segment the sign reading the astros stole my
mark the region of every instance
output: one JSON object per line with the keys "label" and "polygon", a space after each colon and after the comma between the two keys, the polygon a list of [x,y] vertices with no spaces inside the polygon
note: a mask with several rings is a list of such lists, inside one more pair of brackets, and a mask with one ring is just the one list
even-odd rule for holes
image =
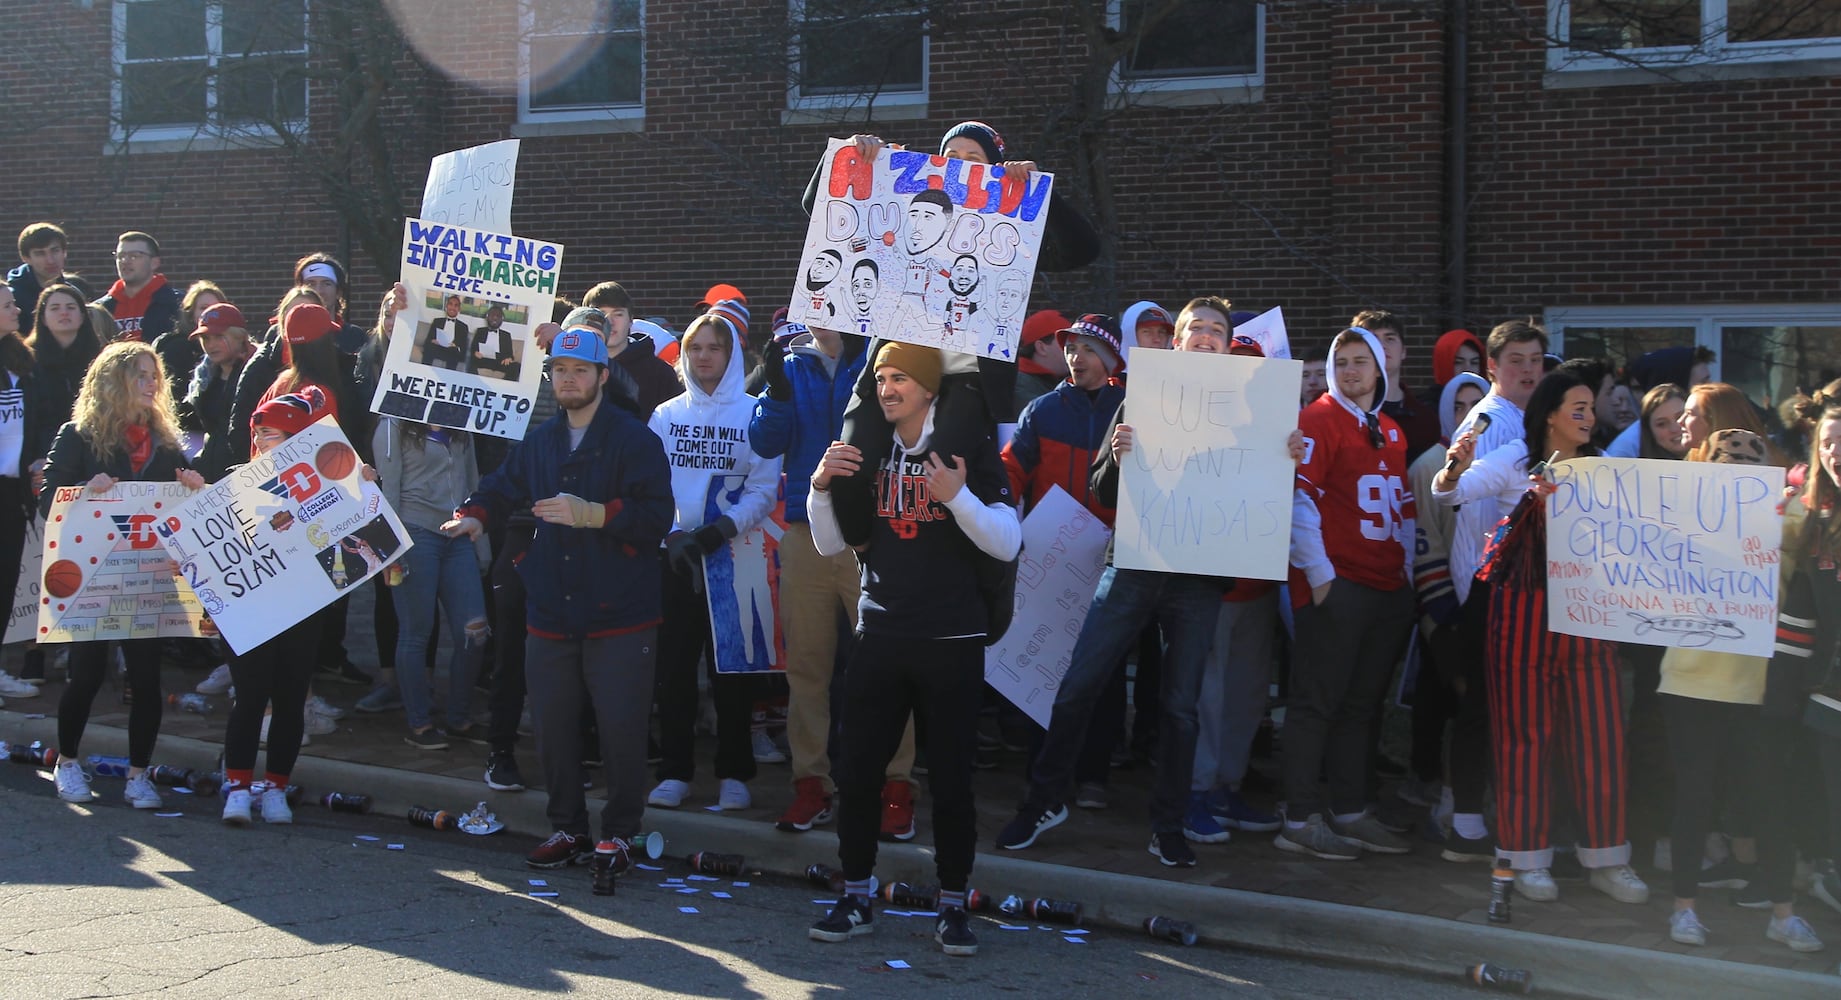
{"label": "sign reading the astros stole my", "polygon": [[1760,657],[1773,655],[1777,622],[1783,517],[1777,510],[1785,480],[1784,470],[1772,466],[1612,458],[1586,458],[1559,463],[1553,471],[1556,490],[1546,499],[1548,628],[1558,633],[1649,645],[1700,648]]}
{"label": "sign reading the astros stole my", "polygon": [[831,139],[826,151],[789,313],[793,322],[872,337],[902,341],[1013,361],[1043,238],[1054,179],[1052,174],[1009,172],[1004,167],[885,147],[872,159],[863,157],[851,140]]}
{"label": "sign reading the astros stole my", "polygon": [[550,319],[564,249],[556,244],[499,233],[409,218],[405,223],[401,279],[409,291],[408,302],[396,315],[382,376],[370,407],[379,414],[517,440],[523,437],[542,375],[542,354],[532,336],[535,326]]}
{"label": "sign reading the astros stole my", "polygon": [[201,636],[199,601],[162,546],[157,530],[193,493],[178,482],[121,481],[106,492],[96,493],[81,485],[57,488],[45,529],[36,640],[45,643]]}
{"label": "sign reading the astros stole my", "polygon": [[231,648],[242,654],[295,625],[400,558],[411,545],[407,533],[374,484],[362,479],[362,463],[330,415],[177,505],[156,526],[158,538],[201,605]]}

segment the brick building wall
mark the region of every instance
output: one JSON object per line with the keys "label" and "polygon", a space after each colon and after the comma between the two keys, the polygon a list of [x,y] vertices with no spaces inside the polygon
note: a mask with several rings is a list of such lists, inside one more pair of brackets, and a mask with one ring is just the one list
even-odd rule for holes
{"label": "brick building wall", "polygon": [[[1097,293],[1092,274],[1042,275],[1031,303],[1080,310],[1117,307],[1146,296],[1174,306],[1196,292],[1222,293],[1251,310],[1283,304],[1297,340],[1327,337],[1360,306],[1385,305],[1411,318],[1417,382],[1424,380],[1430,342],[1452,319],[1444,314],[1445,27],[1420,4],[1301,4],[1268,10],[1263,99],[1198,107],[1139,107],[1103,116],[1104,156],[1118,217],[1115,296]],[[1841,84],[1832,76],[1562,90],[1543,86],[1544,46],[1484,24],[1471,42],[1469,325],[1474,329],[1551,306],[1836,301]],[[778,37],[782,0],[737,0],[716,16],[695,0],[651,0],[646,7],[646,116],[638,133],[525,137],[513,218],[517,231],[566,245],[564,288],[573,295],[610,276],[628,285],[643,312],[683,319],[708,283],[728,280],[750,291],[762,321],[790,287],[804,221],[797,201],[826,135],[863,130],[928,148],[956,120],[985,117],[1005,131],[1014,151],[1062,174],[1066,193],[1090,205],[1073,131],[1080,114],[1074,84],[1087,47],[1060,3],[1000,0],[976,8],[1000,27],[944,34],[932,42],[927,116],[859,125],[783,124],[787,79]],[[19,0],[15,23],[59,24],[57,33],[18,33],[0,79],[10,109],[0,217],[10,229],[48,217],[73,230],[72,266],[99,279],[109,275],[113,235],[140,227],[160,236],[172,280],[214,277],[244,303],[274,301],[296,256],[317,248],[352,253],[358,301],[374,302],[395,264],[368,260],[348,240],[312,173],[276,149],[108,153],[110,3]],[[411,211],[431,152],[507,137],[516,125],[517,23],[512,4],[480,3],[466,32],[436,31],[428,49],[450,78],[399,65],[389,115],[398,181]],[[334,133],[330,81],[313,89],[316,137]],[[1540,0],[1519,0],[1537,18]]]}

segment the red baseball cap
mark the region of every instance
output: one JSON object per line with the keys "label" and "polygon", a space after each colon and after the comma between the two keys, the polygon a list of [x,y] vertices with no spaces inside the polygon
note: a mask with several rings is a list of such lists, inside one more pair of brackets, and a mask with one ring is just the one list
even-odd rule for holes
{"label": "red baseball cap", "polygon": [[222,334],[233,328],[241,328],[247,330],[245,319],[238,308],[231,303],[217,303],[205,309],[199,314],[197,327],[187,337],[196,338],[208,333]]}
{"label": "red baseball cap", "polygon": [[341,327],[323,306],[312,303],[304,303],[289,310],[281,322],[287,344],[296,345],[312,342],[334,333]]}

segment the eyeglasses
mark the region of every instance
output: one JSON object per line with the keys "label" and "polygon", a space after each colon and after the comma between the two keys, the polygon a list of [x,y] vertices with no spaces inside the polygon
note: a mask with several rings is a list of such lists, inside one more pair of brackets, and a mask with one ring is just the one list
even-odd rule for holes
{"label": "eyeglasses", "polygon": [[131,262],[150,257],[149,253],[142,251],[115,251],[112,256],[119,261],[127,261]]}

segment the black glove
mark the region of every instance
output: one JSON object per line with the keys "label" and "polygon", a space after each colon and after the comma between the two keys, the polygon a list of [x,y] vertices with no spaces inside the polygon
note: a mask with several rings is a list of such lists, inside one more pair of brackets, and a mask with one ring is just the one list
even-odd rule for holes
{"label": "black glove", "polygon": [[788,402],[792,400],[793,391],[784,367],[784,349],[777,339],[771,339],[762,351],[762,363],[765,375],[767,392],[769,398],[779,402]]}
{"label": "black glove", "polygon": [[668,564],[677,574],[690,576],[694,579],[700,579],[703,551],[695,536],[688,532],[681,531],[670,534],[665,541],[665,552]]}
{"label": "black glove", "polygon": [[711,554],[738,534],[737,526],[729,516],[723,516],[716,521],[706,525],[696,531],[694,537],[703,554]]}

